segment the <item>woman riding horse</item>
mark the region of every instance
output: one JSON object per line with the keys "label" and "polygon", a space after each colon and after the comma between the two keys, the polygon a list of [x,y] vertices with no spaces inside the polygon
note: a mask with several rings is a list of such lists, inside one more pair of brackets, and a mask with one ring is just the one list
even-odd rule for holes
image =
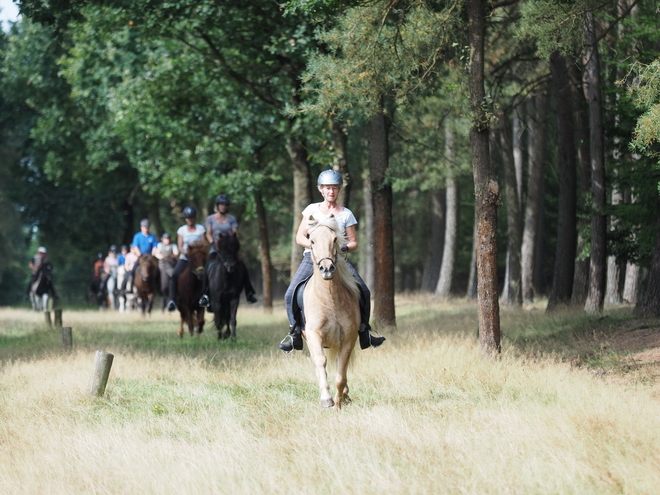
{"label": "woman riding horse", "polygon": [[[238,229],[238,223],[236,218],[227,212],[230,204],[229,197],[224,194],[219,194],[216,198],[216,213],[207,217],[205,222],[206,236],[207,240],[211,244],[211,248],[205,272],[208,274],[211,266],[217,259],[216,241],[220,236],[237,235]],[[244,282],[244,288],[247,301],[252,304],[257,302],[255,291],[251,283],[247,270],[243,261],[239,259],[238,263],[242,265],[242,269],[245,273]],[[204,293],[199,302],[200,306],[209,307],[210,301],[208,290],[208,277],[205,277],[205,282]]]}
{"label": "woman riding horse", "polygon": [[[346,237],[347,243],[340,248],[345,254],[355,251],[358,246],[356,225],[357,221],[351,210],[338,204],[337,200],[343,181],[340,173],[333,170],[325,170],[318,176],[317,187],[323,198],[322,202],[308,205],[302,212],[303,219],[300,224],[296,236],[296,242],[305,248],[302,262],[292,279],[285,295],[285,301],[289,323],[289,333],[278,346],[284,353],[289,353],[295,349],[302,350],[303,344],[301,332],[303,322],[296,321],[293,309],[293,298],[298,285],[307,280],[313,273],[313,265],[310,253],[310,244],[307,220],[310,216],[317,218],[326,218],[332,215],[336,218],[340,234]],[[386,339],[381,336],[375,337],[370,334],[371,328],[369,324],[370,312],[370,291],[352,264],[347,259],[347,266],[359,285],[361,294],[360,300],[361,320],[359,335],[361,349],[380,346]]]}
{"label": "woman riding horse", "polygon": [[169,282],[169,301],[167,307],[168,311],[172,312],[176,310],[177,290],[177,282],[178,278],[188,265],[188,247],[192,244],[204,239],[205,230],[204,226],[195,223],[196,215],[195,207],[187,206],[182,211],[185,223],[177,231],[177,242],[179,253],[179,259],[174,269]]}

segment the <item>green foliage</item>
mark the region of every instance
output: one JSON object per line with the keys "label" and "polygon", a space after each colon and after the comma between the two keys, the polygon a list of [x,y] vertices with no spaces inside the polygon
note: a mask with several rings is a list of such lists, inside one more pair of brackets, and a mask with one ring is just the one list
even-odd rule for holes
{"label": "green foliage", "polygon": [[395,98],[397,107],[402,105],[445,63],[453,56],[455,34],[462,24],[458,3],[449,3],[438,11],[425,1],[396,3],[374,2],[363,6],[347,9],[332,28],[319,32],[318,37],[324,49],[312,56],[304,79],[306,90],[314,95],[314,102],[303,106],[303,110],[322,113],[333,112],[343,112],[355,108],[368,114],[378,110],[381,95],[390,95]]}

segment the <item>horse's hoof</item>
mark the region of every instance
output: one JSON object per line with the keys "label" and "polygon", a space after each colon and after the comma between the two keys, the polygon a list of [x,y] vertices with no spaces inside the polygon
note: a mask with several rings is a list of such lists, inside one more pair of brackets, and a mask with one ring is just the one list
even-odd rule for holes
{"label": "horse's hoof", "polygon": [[223,333],[222,337],[223,339],[227,339],[231,336],[231,332],[229,331],[227,331]]}
{"label": "horse's hoof", "polygon": [[328,398],[330,399],[321,400],[321,406],[324,408],[329,408],[334,407],[335,403],[333,399],[332,398]]}

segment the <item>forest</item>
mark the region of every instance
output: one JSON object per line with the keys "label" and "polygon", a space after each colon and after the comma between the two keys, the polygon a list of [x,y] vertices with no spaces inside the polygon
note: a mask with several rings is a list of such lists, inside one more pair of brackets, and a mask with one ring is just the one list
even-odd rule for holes
{"label": "forest", "polygon": [[151,219],[154,233],[174,232],[183,222],[181,210],[188,204],[209,215],[217,193],[228,194],[240,225],[242,252],[266,308],[278,303],[302,252],[293,240],[304,206],[320,199],[315,186],[318,173],[332,167],[344,176],[341,202],[355,212],[359,222],[358,266],[374,297],[373,316],[376,326],[395,325],[394,296],[404,292],[430,292],[440,300],[460,297],[479,298],[482,349],[499,348],[499,304],[515,307],[546,298],[548,311],[571,306],[596,315],[607,305],[632,304],[641,315],[660,315],[660,211],[658,155],[660,124],[660,10],[652,0],[291,0],[287,2],[216,0],[21,0],[21,18],[0,39],[0,305],[19,305],[29,276],[28,261],[39,246],[47,246],[62,304],[82,305],[96,254],[129,242],[143,217]]}

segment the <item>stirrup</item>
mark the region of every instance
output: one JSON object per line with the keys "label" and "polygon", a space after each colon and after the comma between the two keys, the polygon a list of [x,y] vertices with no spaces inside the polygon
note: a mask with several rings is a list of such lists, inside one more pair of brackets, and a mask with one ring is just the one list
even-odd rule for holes
{"label": "stirrup", "polygon": [[204,307],[209,308],[210,306],[210,302],[209,297],[205,294],[199,299],[198,304],[200,307]]}
{"label": "stirrup", "polygon": [[286,354],[292,353],[294,349],[293,342],[293,335],[291,334],[287,334],[282,340],[279,345],[279,349]]}

